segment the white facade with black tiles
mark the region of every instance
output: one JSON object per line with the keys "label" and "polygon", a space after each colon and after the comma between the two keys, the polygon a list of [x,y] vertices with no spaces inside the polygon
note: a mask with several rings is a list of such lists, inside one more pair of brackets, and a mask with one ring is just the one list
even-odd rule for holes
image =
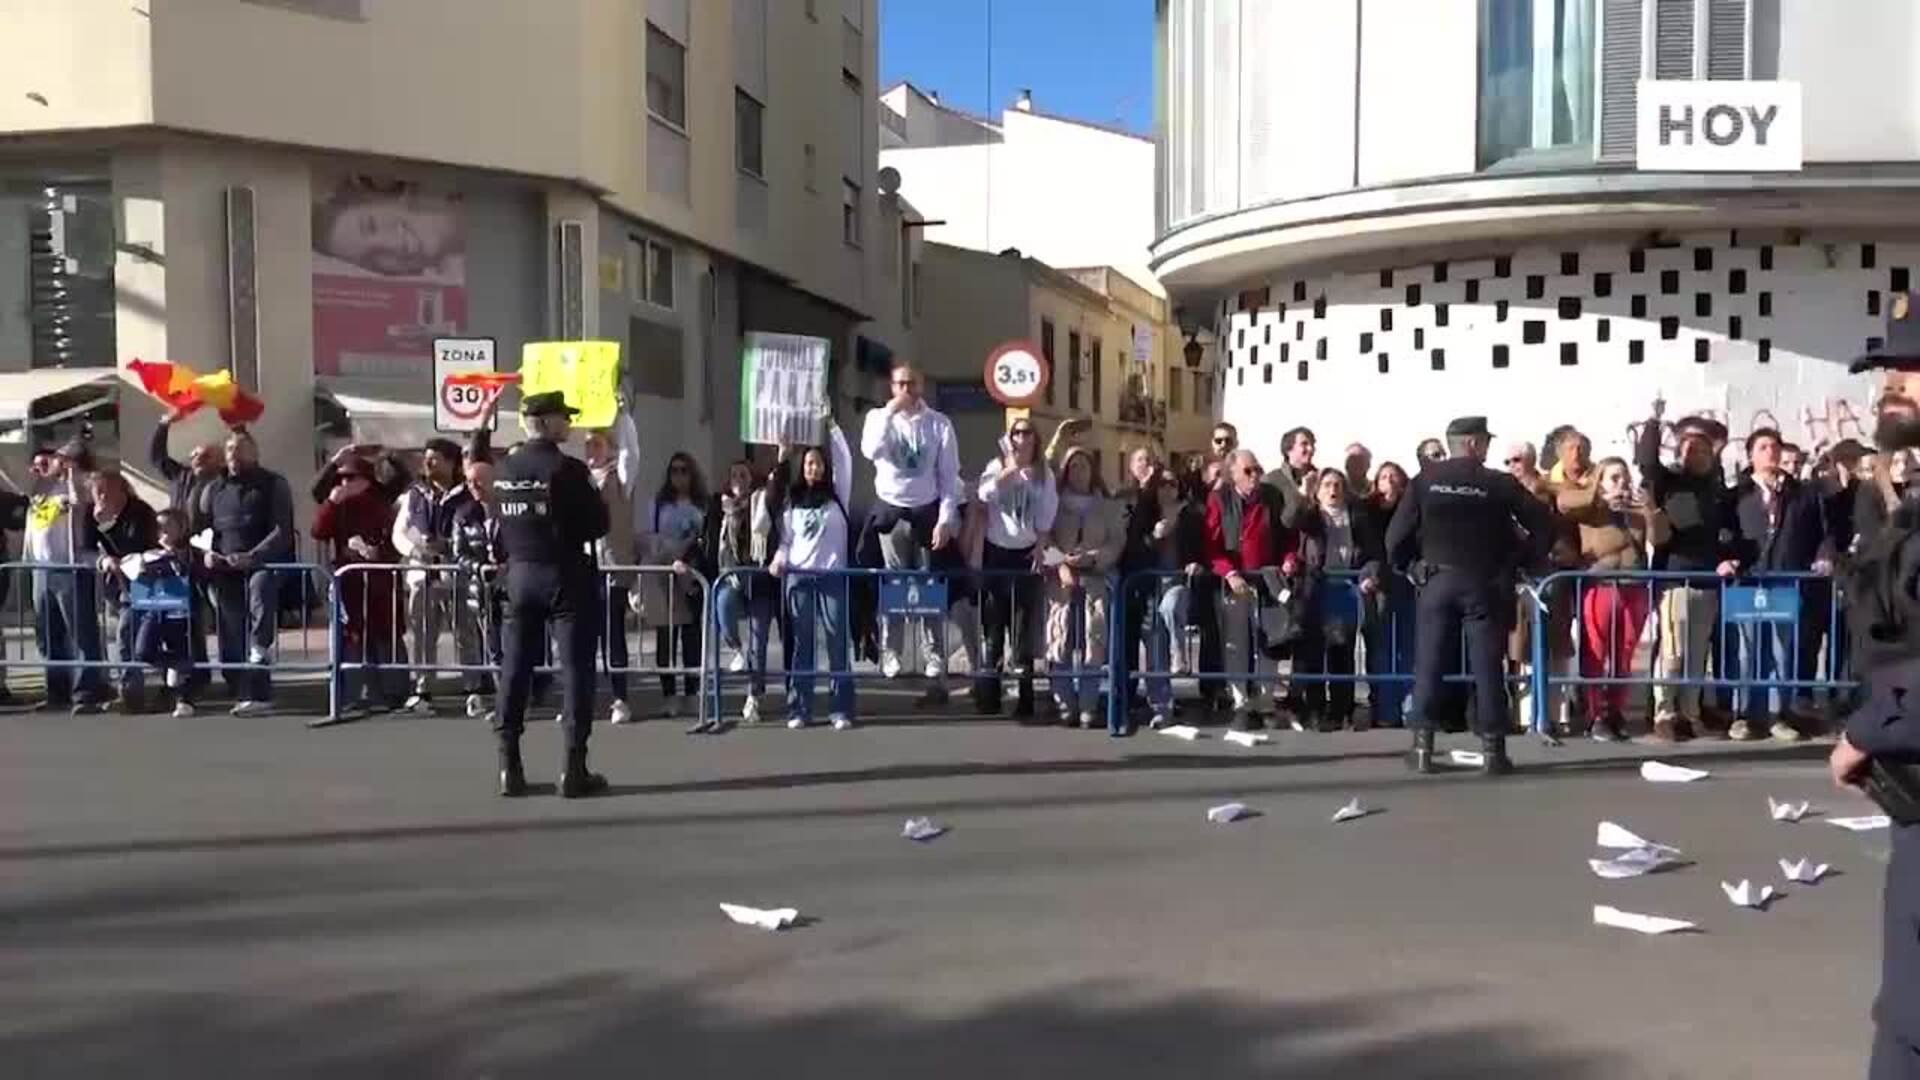
{"label": "white facade with black tiles", "polygon": [[1222,416],[1240,427],[1244,445],[1274,447],[1283,431],[1299,423],[1314,427],[1323,446],[1363,441],[1382,459],[1411,460],[1414,445],[1457,414],[1488,414],[1500,436],[1535,440],[1556,423],[1575,423],[1594,437],[1597,452],[1626,453],[1632,431],[1657,393],[1681,412],[1712,411],[1739,431],[1767,422],[1807,445],[1848,435],[1862,438],[1873,386],[1840,363],[1875,343],[1886,293],[1906,289],[1920,266],[1920,236],[1896,243],[1814,234],[1768,236],[1721,232],[1680,235],[1669,246],[1641,247],[1601,240],[1576,245],[1524,247],[1492,257],[1459,257],[1278,278],[1219,302],[1215,324],[1223,340]]}
{"label": "white facade with black tiles", "polygon": [[[1240,425],[1244,444],[1272,455],[1285,428],[1308,423],[1326,448],[1356,439],[1403,463],[1454,414],[1486,414],[1500,437],[1536,440],[1557,423],[1578,423],[1602,452],[1620,452],[1658,394],[1674,413],[1714,411],[1738,433],[1769,422],[1803,445],[1863,433],[1877,384],[1844,368],[1882,330],[1886,294],[1908,287],[1920,262],[1920,128],[1904,103],[1876,115],[1873,71],[1910,69],[1920,58],[1912,36],[1875,34],[1871,27],[1909,22],[1907,0],[1861,0],[1845,33],[1834,29],[1831,5],[1802,0],[1444,0],[1366,3],[1341,0],[1283,11],[1229,0],[1160,0],[1158,123],[1161,206],[1153,265],[1186,327],[1221,335],[1221,416]],[[1793,80],[1804,93],[1803,171],[1787,174],[1635,172],[1632,121],[1639,79]]]}

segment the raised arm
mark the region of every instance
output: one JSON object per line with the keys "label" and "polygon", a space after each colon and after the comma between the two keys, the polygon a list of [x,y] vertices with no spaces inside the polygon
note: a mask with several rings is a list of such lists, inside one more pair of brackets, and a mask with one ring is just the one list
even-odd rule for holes
{"label": "raised arm", "polygon": [[186,466],[170,457],[168,446],[172,422],[176,418],[170,414],[162,417],[156,425],[149,442],[149,463],[170,483],[188,471]]}
{"label": "raised arm", "polygon": [[853,476],[852,454],[845,437],[838,425],[829,421],[829,451],[835,492],[843,508],[849,504],[852,496]]}
{"label": "raised arm", "polygon": [[[961,484],[957,434],[950,422],[945,423],[937,460],[936,475],[940,506],[939,519],[957,534],[961,526],[960,506],[966,501]],[[841,474],[836,470],[836,481]]]}

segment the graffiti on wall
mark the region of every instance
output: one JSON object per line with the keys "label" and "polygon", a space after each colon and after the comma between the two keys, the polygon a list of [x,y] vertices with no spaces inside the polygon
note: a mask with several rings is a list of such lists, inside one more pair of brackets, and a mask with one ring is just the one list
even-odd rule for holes
{"label": "graffiti on wall", "polygon": [[[1791,423],[1784,423],[1771,407],[1757,407],[1745,410],[1710,407],[1687,409],[1668,406],[1667,415],[1676,419],[1703,417],[1725,424],[1732,443],[1739,444],[1747,433],[1767,426],[1779,431],[1787,441],[1795,443],[1813,454],[1844,439],[1869,441],[1871,408],[1863,399],[1858,401],[1842,396],[1828,396],[1822,401],[1803,405]],[[1673,420],[1663,420],[1661,441],[1664,452],[1677,454],[1679,439]],[[1647,421],[1626,424],[1627,445],[1636,446]]]}

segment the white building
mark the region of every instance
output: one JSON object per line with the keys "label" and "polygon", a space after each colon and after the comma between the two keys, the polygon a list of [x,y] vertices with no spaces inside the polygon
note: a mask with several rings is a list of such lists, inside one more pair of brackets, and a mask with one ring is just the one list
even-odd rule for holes
{"label": "white building", "polygon": [[927,240],[987,252],[1014,248],[1053,267],[1112,266],[1133,280],[1158,290],[1147,264],[1155,232],[1154,143],[1147,138],[1089,122],[1049,115],[1035,108],[1029,94],[992,121],[945,106],[913,85],[901,82],[880,96],[880,165],[898,170],[902,192],[930,222]]}
{"label": "white building", "polygon": [[[1410,462],[1416,442],[1458,414],[1487,414],[1498,435],[1535,439],[1560,422],[1580,424],[1602,452],[1621,450],[1657,393],[1671,402],[1670,413],[1714,411],[1737,433],[1771,422],[1803,446],[1866,433],[1873,383],[1844,369],[1881,329],[1887,293],[1912,287],[1920,251],[1920,104],[1905,75],[1920,57],[1920,7],[1907,0],[1852,0],[1844,6],[1805,0],[1335,0],[1300,6],[1221,0],[1159,0],[1160,227],[1152,267],[1191,325],[1215,328],[1223,338],[1223,413],[1255,450],[1275,454],[1281,431],[1300,422],[1316,427],[1322,447],[1361,439],[1380,457]],[[1642,78],[1722,82],[1736,96],[1746,80],[1792,80],[1804,94],[1804,169],[1785,173],[1635,171],[1637,82]]]}

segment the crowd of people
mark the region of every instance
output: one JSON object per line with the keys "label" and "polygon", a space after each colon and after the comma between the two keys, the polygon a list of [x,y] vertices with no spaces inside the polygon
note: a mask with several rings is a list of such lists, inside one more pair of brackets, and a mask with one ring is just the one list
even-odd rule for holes
{"label": "crowd of people", "polygon": [[[929,703],[946,701],[950,629],[967,659],[974,708],[1013,717],[1090,728],[1105,722],[1110,625],[1135,672],[1121,714],[1163,728],[1181,711],[1172,680],[1197,675],[1200,709],[1225,712],[1238,730],[1279,722],[1303,731],[1402,725],[1408,718],[1416,588],[1407,571],[1420,553],[1388,550],[1389,525],[1410,488],[1409,470],[1355,443],[1336,467],[1320,467],[1312,429],[1287,431],[1270,472],[1229,422],[1215,425],[1207,452],[1168,462],[1146,446],[1130,451],[1122,488],[1110,492],[1073,419],[1045,438],[1032,416],[1015,415],[991,462],[964,474],[952,423],[923,400],[919,375],[906,365],[893,371],[888,400],[865,415],[857,444],[876,476],[863,514],[853,512],[852,446],[829,421],[823,446],[778,447],[770,463],[730,462],[715,492],[692,454],[670,453],[655,485],[639,477],[640,439],[628,414],[585,438],[584,455],[612,526],[594,550],[607,575],[601,650],[613,724],[633,721],[631,628],[650,634],[663,714],[695,713],[709,632],[745,694],[695,730],[760,721],[777,627],[790,727],[812,724],[815,673],[830,682],[829,725],[854,726],[853,665],[870,658],[889,679],[903,675],[915,633]],[[1538,655],[1573,683],[1556,706],[1562,731],[1625,739],[1633,675],[1653,676],[1651,736],[1802,739],[1814,726],[1807,682],[1841,674],[1831,570],[1889,515],[1868,448],[1850,440],[1805,452],[1766,427],[1745,436],[1744,465],[1730,475],[1722,463],[1729,433],[1709,418],[1667,421],[1657,402],[1633,458],[1593,459],[1590,437],[1568,426],[1507,447],[1497,463],[1553,511],[1552,555],[1542,564],[1514,568],[1517,585],[1561,572],[1588,572],[1515,592],[1508,674],[1523,678]],[[285,479],[264,467],[244,430],[174,461],[162,422],[148,456],[168,486],[170,506],[156,512],[82,440],[34,456],[32,493],[0,497],[0,517],[24,526],[26,561],[53,568],[33,574],[37,637],[54,706],[145,709],[144,672],[159,669],[181,716],[218,669],[231,689],[237,716],[271,711],[277,600],[294,547],[293,507]],[[340,573],[345,720],[390,708],[432,714],[437,686],[456,684],[468,716],[491,712],[502,643],[501,548],[489,434],[479,430],[467,446],[436,438],[417,456],[357,444],[340,449],[315,480],[313,532]],[[1721,641],[1720,583],[1798,574],[1799,621],[1742,624]],[[833,573],[852,567],[930,572],[945,579],[944,615],[883,613],[874,577]],[[1414,441],[1415,471],[1448,455],[1442,439]],[[101,609],[114,625],[115,663],[106,665]],[[1652,634],[1651,672],[1633,671],[1641,640]],[[1902,489],[1912,463],[1897,454],[1886,465]],[[1612,580],[1605,575],[1649,570],[1666,575]]]}

